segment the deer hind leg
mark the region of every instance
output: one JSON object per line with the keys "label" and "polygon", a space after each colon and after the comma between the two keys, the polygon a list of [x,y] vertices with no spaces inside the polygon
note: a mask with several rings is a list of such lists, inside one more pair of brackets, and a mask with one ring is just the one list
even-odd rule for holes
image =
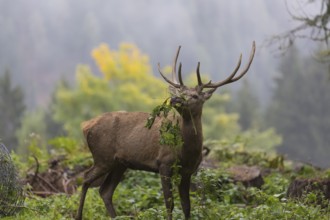
{"label": "deer hind leg", "polygon": [[109,170],[104,168],[105,167],[99,167],[94,165],[92,168],[87,171],[85,175],[85,179],[82,187],[80,201],[79,208],[77,213],[76,220],[81,220],[82,218],[83,207],[84,205],[85,199],[88,189],[94,181],[95,181],[109,172]]}
{"label": "deer hind leg", "polygon": [[102,198],[106,208],[111,218],[115,218],[116,217],[116,213],[113,204],[112,200],[113,194],[116,188],[121,180],[122,177],[127,168],[125,166],[118,164],[119,165],[115,166],[111,173],[109,173],[105,180],[102,184],[99,191],[100,195]]}
{"label": "deer hind leg", "polygon": [[182,208],[185,216],[185,219],[189,219],[190,217],[190,199],[189,194],[191,178],[191,175],[182,175],[181,181],[178,188],[179,188],[179,192],[181,203]]}
{"label": "deer hind leg", "polygon": [[171,168],[167,166],[161,166],[159,170],[159,173],[161,178],[162,188],[164,196],[165,204],[167,211],[167,218],[168,220],[172,220],[172,212],[174,207],[174,203],[172,191],[171,176],[172,175]]}

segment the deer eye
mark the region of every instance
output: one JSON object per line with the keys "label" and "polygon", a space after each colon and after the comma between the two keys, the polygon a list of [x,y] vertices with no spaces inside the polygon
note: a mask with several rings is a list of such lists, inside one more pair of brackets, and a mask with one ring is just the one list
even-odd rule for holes
{"label": "deer eye", "polygon": [[192,95],[193,100],[194,99],[198,99],[198,95]]}

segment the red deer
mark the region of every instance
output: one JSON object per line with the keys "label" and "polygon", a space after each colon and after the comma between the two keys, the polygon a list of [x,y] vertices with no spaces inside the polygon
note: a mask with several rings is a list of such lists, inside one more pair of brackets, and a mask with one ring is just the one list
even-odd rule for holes
{"label": "red deer", "polygon": [[245,75],[249,69],[254,57],[255,51],[255,42],[253,42],[252,48],[249,60],[242,72],[236,75],[240,67],[241,63],[242,55],[240,55],[237,65],[232,73],[224,80],[217,83],[203,83],[199,72],[200,64],[199,62],[196,71],[198,85],[192,89],[185,86],[182,80],[181,69],[181,62],[179,66],[178,75],[179,82],[177,82],[176,65],[180,49],[179,47],[174,60],[172,75],[172,80],[167,79],[160,69],[160,65],[158,64],[159,73],[169,85],[171,94],[170,103],[180,115],[180,128],[183,144],[179,151],[173,151],[170,146],[160,145],[160,128],[163,117],[157,117],[154,122],[153,126],[149,129],[145,127],[149,114],[141,112],[115,112],[105,113],[89,121],[83,123],[82,127],[83,133],[94,160],[94,164],[85,174],[85,179],[82,186],[80,203],[76,219],[82,219],[82,212],[87,191],[89,187],[100,186],[99,192],[104,202],[106,209],[113,219],[116,215],[112,200],[113,194],[127,168],[155,172],[160,174],[161,182],[168,219],[172,219],[173,202],[171,178],[173,171],[173,165],[177,162],[180,168],[178,172],[182,179],[178,185],[181,204],[185,218],[189,220],[190,214],[190,198],[189,194],[191,175],[197,170],[202,158],[203,138],[201,117],[204,102],[209,99],[218,87],[237,81]]}

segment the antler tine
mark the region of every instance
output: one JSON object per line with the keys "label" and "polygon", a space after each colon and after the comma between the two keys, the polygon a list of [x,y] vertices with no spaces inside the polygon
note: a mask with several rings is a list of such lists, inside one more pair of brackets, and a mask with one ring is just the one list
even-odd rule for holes
{"label": "antler tine", "polygon": [[178,47],[176,55],[173,62],[172,73],[172,81],[177,84],[178,84],[177,80],[176,71],[176,66],[177,62],[181,47],[181,45],[178,46],[180,47]]}
{"label": "antler tine", "polygon": [[179,81],[181,86],[184,86],[184,83],[183,83],[181,71],[182,67],[182,63],[180,61],[178,74],[179,78]]}
{"label": "antler tine", "polygon": [[238,80],[245,75],[248,71],[252,63],[254,57],[255,51],[255,43],[253,40],[252,48],[249,59],[249,61],[242,72],[241,71],[240,75],[232,79],[232,83],[233,82]]}
{"label": "antler tine", "polygon": [[226,84],[231,82],[239,69],[241,65],[242,58],[242,54],[241,53],[237,64],[233,72],[224,80],[216,84],[212,84],[208,85],[208,87],[213,88],[215,87],[219,87]]}
{"label": "antler tine", "polygon": [[180,88],[183,84],[182,82],[181,71],[181,64],[180,62],[179,73],[180,83],[179,85],[177,81],[176,70],[176,65],[179,54],[181,47],[180,45],[177,50],[176,56],[175,56],[173,65],[172,70],[172,81],[170,80],[161,72],[160,63],[158,63],[158,70],[160,74],[166,82],[170,84],[171,85],[176,88]]}
{"label": "antler tine", "polygon": [[164,74],[161,72],[160,67],[160,63],[158,63],[158,70],[160,74],[166,82],[170,84],[171,85],[176,88],[180,88],[180,85],[173,82],[166,78]]}
{"label": "antler tine", "polygon": [[198,83],[198,86],[203,86],[203,85],[200,74],[200,69],[199,71],[200,66],[200,62],[199,61],[197,67],[196,71]]}
{"label": "antler tine", "polygon": [[230,83],[234,82],[238,80],[244,76],[248,71],[253,60],[255,52],[255,41],[253,41],[252,48],[249,59],[249,61],[243,70],[239,75],[235,77],[235,76],[237,72],[240,67],[242,58],[242,54],[240,55],[239,60],[234,70],[231,75],[224,80],[220,82],[215,84],[211,83],[205,85],[204,88],[216,88],[224,85]]}

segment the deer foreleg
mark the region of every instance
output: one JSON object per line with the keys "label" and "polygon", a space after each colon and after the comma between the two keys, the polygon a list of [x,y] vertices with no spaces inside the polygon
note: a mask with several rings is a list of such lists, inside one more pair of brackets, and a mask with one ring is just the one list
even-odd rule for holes
{"label": "deer foreleg", "polygon": [[171,175],[171,168],[167,167],[168,166],[164,166],[160,168],[159,171],[161,178],[162,188],[164,196],[165,204],[167,212],[167,218],[168,220],[172,220],[172,213],[174,206],[173,196],[172,192]]}
{"label": "deer foreleg", "polygon": [[179,188],[179,192],[181,203],[182,208],[185,216],[185,219],[189,219],[190,217],[190,198],[189,193],[190,189],[191,175],[182,175],[181,181],[178,188]]}

